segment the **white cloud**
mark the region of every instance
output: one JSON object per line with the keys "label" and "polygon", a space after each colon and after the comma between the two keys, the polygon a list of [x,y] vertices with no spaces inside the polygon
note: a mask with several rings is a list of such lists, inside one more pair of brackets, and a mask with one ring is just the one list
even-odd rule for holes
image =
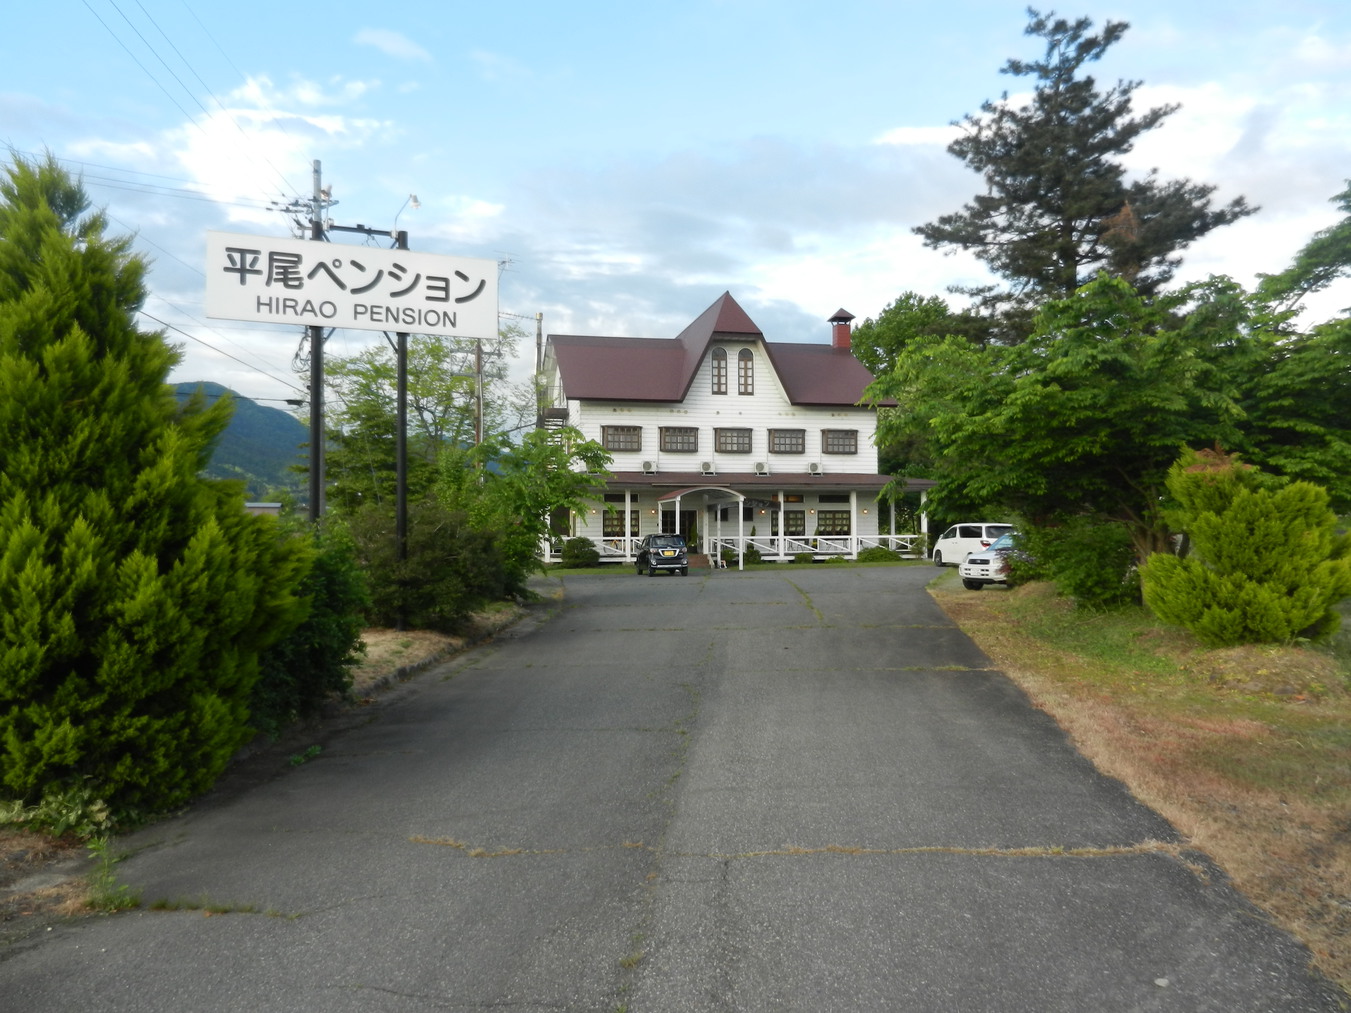
{"label": "white cloud", "polygon": [[475,50],[469,54],[471,60],[479,69],[480,75],[485,81],[496,82],[530,79],[533,75],[528,67],[519,61],[501,54],[482,50]]}
{"label": "white cloud", "polygon": [[387,55],[401,60],[431,62],[433,58],[428,51],[399,32],[386,29],[361,28],[352,39],[355,43],[374,47]]}
{"label": "white cloud", "polygon": [[960,127],[953,125],[944,126],[912,127],[898,127],[885,132],[877,138],[874,143],[879,144],[903,146],[918,145],[933,145],[945,147],[960,136],[962,132]]}

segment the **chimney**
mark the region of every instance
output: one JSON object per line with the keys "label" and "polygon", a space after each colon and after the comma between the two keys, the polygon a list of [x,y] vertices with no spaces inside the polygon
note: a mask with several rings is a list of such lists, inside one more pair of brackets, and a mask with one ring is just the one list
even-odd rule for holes
{"label": "chimney", "polygon": [[841,308],[828,320],[832,325],[832,348],[849,350],[851,346],[850,322],[854,316]]}

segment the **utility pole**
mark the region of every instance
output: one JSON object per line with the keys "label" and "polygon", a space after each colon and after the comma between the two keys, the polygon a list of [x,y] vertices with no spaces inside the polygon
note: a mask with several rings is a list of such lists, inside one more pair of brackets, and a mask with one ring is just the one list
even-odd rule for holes
{"label": "utility pole", "polygon": [[475,338],[475,377],[476,381],[475,398],[475,447],[482,443],[484,435],[483,412],[483,357],[482,338]]}
{"label": "utility pole", "polygon": [[[396,554],[399,563],[407,558],[407,393],[407,365],[409,332],[400,331],[395,334],[396,368]],[[408,250],[408,231],[395,229],[385,230],[358,224],[354,226],[328,225],[328,231],[357,233],[368,237],[387,236],[393,239],[396,249]],[[404,629],[404,618],[401,611],[396,616],[396,630]],[[410,194],[410,200],[416,199]],[[384,336],[389,339],[387,331]]]}
{"label": "utility pole", "polygon": [[[397,342],[396,357],[397,361],[396,386],[397,409],[396,450],[396,558],[401,564],[407,557],[407,384],[408,332],[401,331],[396,333]],[[394,237],[396,249],[408,250],[408,233],[399,229]],[[395,627],[403,630],[403,617],[401,609]]]}
{"label": "utility pole", "polygon": [[[324,443],[323,328],[313,325],[308,328],[310,345],[310,423],[309,520],[316,524],[324,514],[324,476],[325,466]],[[325,195],[322,188],[320,159],[313,160],[313,190],[310,225],[312,241],[324,241],[323,213],[325,208]]]}

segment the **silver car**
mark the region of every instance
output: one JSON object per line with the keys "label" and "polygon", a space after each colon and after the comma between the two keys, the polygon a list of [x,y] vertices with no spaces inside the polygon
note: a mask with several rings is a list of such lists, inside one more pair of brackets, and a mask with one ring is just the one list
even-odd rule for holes
{"label": "silver car", "polygon": [[1015,548],[1015,534],[1011,531],[996,539],[987,549],[969,554],[959,566],[958,571],[964,587],[970,590],[979,590],[988,584],[1000,583],[1008,584],[1010,572],[1010,559]]}

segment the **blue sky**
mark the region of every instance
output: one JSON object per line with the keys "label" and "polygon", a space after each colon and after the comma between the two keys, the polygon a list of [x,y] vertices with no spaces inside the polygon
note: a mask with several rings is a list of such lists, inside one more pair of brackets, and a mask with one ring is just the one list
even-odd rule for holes
{"label": "blue sky", "polygon": [[[288,220],[266,205],[310,193],[312,159],[335,190],[334,223],[407,228],[413,250],[504,260],[499,309],[526,317],[543,312],[545,332],[672,336],[728,289],[773,340],[826,341],[835,309],[873,317],[904,290],[945,296],[947,286],[987,280],[978,261],[925,249],[910,229],[958,208],[979,190],[979,180],[944,150],[956,120],[1027,81],[998,73],[1007,58],[1040,56],[1022,3],[696,0],[678,4],[407,1],[397,4],[188,3],[183,0],[59,0],[10,13],[0,70],[0,141],[24,154],[49,150],[84,175],[90,194],[153,262],[147,309],[185,349],[174,379],[217,381],[255,398],[295,397],[297,330],[207,320],[201,311],[206,230],[288,235]],[[1131,30],[1092,71],[1102,84],[1141,79],[1136,110],[1177,101],[1183,108],[1137,147],[1129,166],[1216,185],[1221,202],[1242,194],[1263,210],[1187,251],[1182,277],[1227,273],[1250,285],[1256,272],[1281,270],[1313,231],[1337,220],[1331,199],[1351,176],[1351,6],[1343,0],[1186,3],[1120,0],[1055,9],[1066,16],[1130,21]],[[379,335],[337,331],[329,350],[350,355]],[[1351,303],[1345,284],[1313,307],[1323,316]],[[512,371],[523,377],[534,353],[526,341]]]}

